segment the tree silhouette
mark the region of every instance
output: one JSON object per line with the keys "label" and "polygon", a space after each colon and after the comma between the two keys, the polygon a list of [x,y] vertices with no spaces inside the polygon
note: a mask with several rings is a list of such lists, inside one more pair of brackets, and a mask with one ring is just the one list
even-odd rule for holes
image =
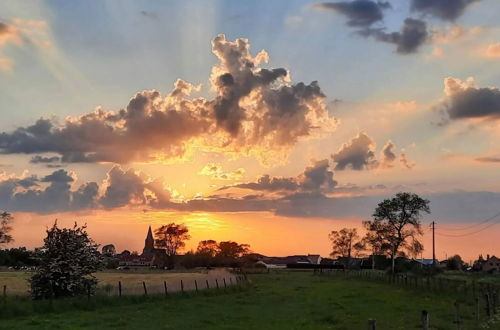
{"label": "tree silhouette", "polygon": [[163,225],[154,231],[155,235],[155,244],[157,248],[163,248],[169,258],[169,268],[173,267],[175,263],[174,260],[179,250],[185,247],[185,241],[189,240],[191,237],[188,232],[189,232],[188,228],[184,224],[180,224],[170,223],[171,224]]}
{"label": "tree silhouette", "polygon": [[423,246],[417,238],[422,235],[421,222],[422,212],[430,213],[429,201],[413,193],[401,192],[391,199],[386,199],[379,203],[373,215],[373,220],[365,222],[365,226],[373,239],[378,240],[377,246],[386,247],[391,259],[391,272],[395,273],[395,258],[401,250],[405,250],[411,253],[423,250]]}
{"label": "tree silhouette", "polygon": [[241,257],[246,254],[250,253],[249,247],[251,247],[247,244],[238,244],[237,242],[229,241],[223,241],[218,244],[218,251],[217,256],[224,258],[231,259],[235,259]]}
{"label": "tree silhouette", "polygon": [[8,234],[12,229],[13,228],[9,225],[13,220],[13,216],[9,213],[4,211],[0,213],[0,244],[5,244],[10,242],[14,240],[13,239],[12,236]]}
{"label": "tree silhouette", "polygon": [[217,253],[219,248],[217,242],[214,240],[204,240],[199,242],[196,252],[196,254],[212,257],[214,257]]}
{"label": "tree silhouette", "polygon": [[329,238],[332,244],[332,252],[329,254],[333,257],[342,257],[346,258],[346,268],[349,268],[352,254],[352,252],[357,251],[363,250],[363,243],[359,240],[359,236],[356,228],[344,228],[339,231],[333,231],[329,234]]}

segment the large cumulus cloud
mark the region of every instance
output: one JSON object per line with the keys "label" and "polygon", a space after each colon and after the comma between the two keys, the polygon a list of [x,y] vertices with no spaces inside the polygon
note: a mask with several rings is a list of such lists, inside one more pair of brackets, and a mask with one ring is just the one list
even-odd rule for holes
{"label": "large cumulus cloud", "polygon": [[361,170],[370,168],[376,165],[375,152],[374,154],[375,143],[366,133],[360,132],[359,134],[348,142],[342,145],[342,147],[336,153],[332,155],[332,160],[336,163],[335,170],[344,170],[348,168],[355,170]]}
{"label": "large cumulus cloud", "polygon": [[383,19],[383,10],[391,7],[389,2],[366,0],[356,0],[352,1],[328,2],[318,3],[314,5],[317,8],[333,10],[347,17],[348,19],[347,25],[355,27],[367,27]]}
{"label": "large cumulus cloud", "polygon": [[97,206],[98,187],[96,183],[86,183],[82,185],[75,190],[72,190],[72,183],[77,179],[75,175],[64,170],[59,170],[43,177],[31,176],[20,178],[8,178],[0,182],[0,208],[13,211],[21,211],[43,213],[48,213],[66,211],[72,211],[84,209],[91,209]]}
{"label": "large cumulus cloud", "polygon": [[[362,170],[369,170],[379,168],[392,168],[398,156],[396,150],[396,145],[391,141],[387,141],[380,152],[380,156],[378,160],[375,153],[376,148],[376,144],[374,140],[364,132],[360,132],[358,135],[342,145],[337,152],[332,155],[332,161],[337,164],[334,169],[340,171],[350,169],[359,171]],[[402,164],[408,169],[413,168],[414,164],[410,164],[403,152],[399,156]]]}
{"label": "large cumulus cloud", "polygon": [[269,69],[260,66],[269,59],[267,53],[262,51],[255,56],[251,54],[248,40],[227,41],[223,35],[219,35],[212,42],[212,50],[220,62],[212,68],[210,83],[215,94],[214,98],[195,98],[191,95],[199,88],[181,80],[176,81],[173,91],[164,97],[156,89],[137,93],[123,110],[107,111],[99,108],[93,112],[77,117],[69,117],[62,125],[48,119],[40,119],[31,125],[0,134],[0,152],[10,154],[57,153],[63,162],[108,162],[125,163],[135,161],[167,160],[178,157],[182,157],[195,148],[215,150],[223,152],[268,155],[277,150],[286,150],[297,142],[300,138],[311,137],[324,130],[333,130],[336,121],[329,116],[325,103],[325,97],[317,82],[292,84],[288,70],[283,68]]}
{"label": "large cumulus cloud", "polygon": [[472,118],[479,118],[500,119],[500,89],[493,87],[478,87],[475,83],[473,78],[469,78],[465,81],[455,78],[449,77],[444,79],[444,86],[445,98],[442,103],[445,111],[449,118],[453,120]]}
{"label": "large cumulus cloud", "polygon": [[118,166],[114,166],[108,173],[100,188],[99,184],[95,182],[86,182],[77,187],[73,187],[77,179],[76,174],[62,169],[55,171],[50,174],[40,178],[35,175],[25,175],[20,177],[0,175],[0,209],[4,210],[43,213],[50,213],[104,208],[111,209],[125,206],[140,205],[158,208],[167,206],[171,199],[171,193],[161,178],[153,179],[141,172],[137,172],[132,169],[125,170]]}

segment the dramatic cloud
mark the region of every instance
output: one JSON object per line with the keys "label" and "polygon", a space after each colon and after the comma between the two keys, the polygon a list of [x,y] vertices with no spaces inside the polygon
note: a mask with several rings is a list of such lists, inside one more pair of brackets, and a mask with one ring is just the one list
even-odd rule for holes
{"label": "dramatic cloud", "polygon": [[104,181],[102,195],[100,191],[99,186],[96,182],[88,182],[81,185],[76,189],[72,189],[72,185],[77,179],[75,174],[61,169],[41,178],[25,175],[20,177],[10,176],[0,173],[0,209],[12,211],[19,211],[43,213],[49,213],[104,208],[108,209],[133,205],[140,205],[158,208],[162,208],[169,204],[171,197],[170,189],[165,188],[162,178],[152,179],[140,172],[136,172],[132,169],[125,171],[116,165],[108,172],[107,177]]}
{"label": "dramatic cloud", "polygon": [[[0,208],[12,211],[19,211],[43,213],[48,213],[70,211],[85,209],[91,209],[97,206],[97,202],[98,188],[96,183],[87,183],[81,186],[75,191],[71,191],[71,184],[76,180],[76,176],[63,170],[59,170],[40,179],[35,176],[31,176],[23,178],[10,178],[0,182]],[[45,184],[45,188],[40,186]]]}
{"label": "dramatic cloud", "polygon": [[335,170],[344,170],[349,168],[355,170],[362,170],[371,168],[377,164],[374,153],[375,143],[369,136],[362,132],[359,133],[359,134],[347,143],[343,144],[337,153],[332,155],[332,160],[336,163]]}
{"label": "dramatic cloud", "polygon": [[222,34],[212,40],[212,50],[220,62],[212,68],[210,80],[216,95],[214,99],[192,98],[191,94],[199,88],[181,80],[177,81],[172,92],[164,98],[155,90],[139,92],[132,98],[126,108],[118,111],[105,111],[99,108],[93,112],[76,118],[70,117],[61,125],[50,119],[40,119],[33,125],[19,128],[12,132],[0,134],[0,152],[8,154],[23,153],[27,154],[50,152],[60,154],[63,162],[110,162],[125,163],[133,161],[165,161],[184,156],[195,148],[238,154],[250,154],[273,161],[278,152],[285,153],[301,138],[311,137],[334,129],[335,121],[328,113],[325,103],[325,97],[317,82],[290,84],[288,71],[282,68],[272,69],[259,68],[260,63],[268,61],[268,54],[263,50],[254,57],[250,53],[248,39],[238,39],[233,42],[227,41]]}
{"label": "dramatic cloud", "polygon": [[358,32],[361,36],[368,37],[372,37],[379,41],[394,44],[397,46],[396,51],[400,54],[409,54],[417,52],[420,46],[422,46],[427,40],[429,35],[426,22],[417,19],[409,18],[405,18],[404,24],[399,32],[386,33],[383,29],[365,29]]}
{"label": "dramatic cloud", "polygon": [[347,24],[354,27],[368,27],[377,22],[382,20],[384,16],[382,11],[391,7],[389,2],[365,0],[353,0],[355,1],[327,2],[315,4],[314,7],[319,8],[333,10],[349,18]]}
{"label": "dramatic cloud", "polygon": [[261,177],[255,182],[244,183],[220,188],[219,190],[223,190],[231,188],[237,188],[273,192],[304,192],[327,193],[331,192],[337,183],[333,178],[333,172],[329,170],[329,164],[327,159],[315,162],[312,166],[307,167],[302,174],[296,177],[270,177],[268,174]]}
{"label": "dramatic cloud", "polygon": [[449,77],[444,79],[444,91],[447,98],[441,103],[450,119],[481,118],[500,119],[500,90],[495,87],[489,87],[481,88],[476,85],[473,78],[468,78],[465,82],[458,79]]}
{"label": "dramatic cloud", "polygon": [[[384,169],[393,168],[395,162],[398,157],[396,150],[396,145],[391,141],[387,141],[380,151],[380,159],[377,159],[375,153],[376,145],[375,141],[364,132],[360,132],[357,136],[353,138],[348,142],[343,144],[337,152],[331,156],[335,164],[336,162],[335,170],[348,170],[346,169],[359,170]],[[416,164],[410,164],[406,159],[404,152],[402,152],[399,156],[402,166],[410,170]]]}
{"label": "dramatic cloud", "polygon": [[454,21],[463,14],[467,6],[475,2],[479,2],[481,0],[411,0],[411,9],[418,12],[429,15],[444,20]]}
{"label": "dramatic cloud", "polygon": [[120,166],[114,166],[108,173],[105,182],[105,190],[104,194],[100,199],[100,204],[106,208],[114,208],[124,206],[131,204],[139,204],[159,206],[170,201],[171,194],[169,190],[164,188],[162,179],[151,180],[144,173],[136,172],[132,169],[125,171]]}
{"label": "dramatic cloud", "polygon": [[223,172],[222,165],[214,163],[209,163],[202,168],[197,174],[209,176],[213,179],[220,180],[241,180],[245,173],[245,171],[242,167],[233,171],[227,172]]}

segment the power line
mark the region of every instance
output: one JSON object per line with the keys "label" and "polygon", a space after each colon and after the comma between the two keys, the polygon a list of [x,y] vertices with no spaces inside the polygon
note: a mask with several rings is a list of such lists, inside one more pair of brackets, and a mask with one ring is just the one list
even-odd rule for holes
{"label": "power line", "polygon": [[500,212],[490,217],[477,223],[471,224],[473,225],[457,228],[446,228],[445,231],[458,231],[471,229],[481,225],[485,224],[494,219],[500,216]]}
{"label": "power line", "polygon": [[473,235],[483,231],[487,229],[492,227],[500,222],[500,220],[498,220],[482,228],[469,233],[461,234],[447,234],[437,233],[437,235],[448,237],[463,237]]}

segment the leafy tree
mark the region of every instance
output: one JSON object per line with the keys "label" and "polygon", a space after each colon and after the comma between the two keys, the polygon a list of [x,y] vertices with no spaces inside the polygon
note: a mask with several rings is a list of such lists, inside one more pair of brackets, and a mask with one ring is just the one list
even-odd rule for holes
{"label": "leafy tree", "polygon": [[0,244],[5,244],[10,242],[14,240],[13,239],[12,236],[8,234],[12,229],[13,228],[9,225],[13,220],[13,216],[9,213],[5,211],[1,212],[0,213]]}
{"label": "leafy tree", "polygon": [[447,259],[447,269],[452,270],[462,270],[464,263],[462,259],[459,255],[455,255]]}
{"label": "leafy tree", "polygon": [[30,266],[34,266],[37,264],[36,260],[34,256],[34,252],[26,249],[25,247],[18,247],[20,248],[15,248],[0,250],[0,266],[10,266],[15,267]]}
{"label": "leafy tree", "polygon": [[387,241],[384,237],[380,237],[381,231],[376,229],[376,228],[381,226],[379,226],[368,221],[364,221],[363,226],[368,230],[362,240],[364,244],[365,248],[369,249],[371,252],[372,269],[376,269],[375,259],[376,261],[376,256],[384,255],[388,251],[390,247],[387,243]]}
{"label": "leafy tree", "polygon": [[339,231],[333,231],[329,234],[329,238],[331,242],[332,246],[332,252],[329,254],[333,257],[342,257],[347,259],[346,263],[346,267],[349,267],[351,259],[353,252],[358,252],[364,249],[363,242],[359,241],[360,238],[357,232],[357,228],[344,228]]}
{"label": "leafy tree", "polygon": [[391,270],[393,274],[395,270],[395,257],[404,250],[411,252],[423,250],[423,246],[417,238],[422,235],[421,222],[422,213],[430,213],[429,201],[420,197],[417,194],[402,192],[390,199],[386,199],[379,203],[373,215],[373,220],[366,222],[365,226],[374,238],[379,240],[378,245],[386,247],[391,259]]}
{"label": "leafy tree", "polygon": [[217,256],[228,259],[236,259],[241,257],[246,254],[250,253],[249,245],[247,244],[238,244],[237,242],[229,241],[223,241],[218,244],[218,251]]}
{"label": "leafy tree", "polygon": [[30,280],[31,290],[31,294],[34,299],[40,299],[64,297],[71,297],[85,294],[89,290],[93,293],[97,284],[97,280],[92,274],[105,266],[101,255],[98,250],[98,246],[88,235],[86,231],[86,226],[78,227],[77,223],[71,228],[59,228],[56,221],[53,226],[45,232],[48,234],[44,240],[44,245],[36,252],[39,263],[35,273]]}
{"label": "leafy tree", "polygon": [[210,256],[210,257],[214,257],[217,253],[219,248],[217,242],[214,240],[204,240],[199,242],[196,252],[196,254]]}
{"label": "leafy tree", "polygon": [[190,237],[188,228],[183,224],[178,225],[174,223],[169,223],[171,224],[163,225],[155,230],[155,243],[156,247],[165,249],[165,251],[169,259],[169,268],[173,267],[175,263],[174,260],[179,250],[185,247],[185,241],[189,240],[192,237]]}

